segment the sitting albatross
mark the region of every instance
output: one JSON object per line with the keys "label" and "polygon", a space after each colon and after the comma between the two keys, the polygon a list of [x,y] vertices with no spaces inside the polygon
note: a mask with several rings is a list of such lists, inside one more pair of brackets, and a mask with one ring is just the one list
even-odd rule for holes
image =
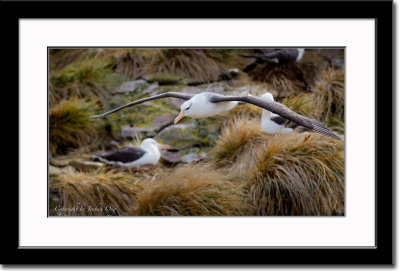
{"label": "sitting albatross", "polygon": [[[261,124],[261,128],[264,133],[271,134],[275,134],[281,132],[287,133],[292,132],[295,127],[299,126],[295,123],[291,123],[291,121],[271,112],[265,109],[262,110]],[[267,92],[261,96],[260,97],[267,100],[272,101],[274,101],[273,95],[271,93]],[[290,127],[286,127],[290,124],[292,124]]]}
{"label": "sitting albatross", "polygon": [[147,101],[163,98],[171,97],[186,100],[181,106],[181,110],[174,122],[175,124],[186,115],[186,116],[197,117],[207,117],[216,115],[223,112],[228,111],[235,107],[239,102],[248,103],[258,106],[282,117],[306,128],[322,134],[329,137],[339,140],[341,139],[323,124],[314,119],[308,118],[294,112],[284,105],[279,103],[258,97],[252,96],[226,96],[219,94],[207,92],[196,94],[190,94],[174,92],[168,92],[161,94],[141,99],[119,107],[98,115],[90,116],[93,118],[102,117],[113,113],[128,107],[143,103]]}
{"label": "sitting albatross", "polygon": [[154,139],[146,138],[141,143],[140,147],[129,146],[124,148],[93,156],[94,159],[98,159],[102,162],[112,165],[128,166],[138,166],[150,164],[156,165],[159,160],[161,155],[159,149],[169,149],[169,145],[165,145],[157,143]]}

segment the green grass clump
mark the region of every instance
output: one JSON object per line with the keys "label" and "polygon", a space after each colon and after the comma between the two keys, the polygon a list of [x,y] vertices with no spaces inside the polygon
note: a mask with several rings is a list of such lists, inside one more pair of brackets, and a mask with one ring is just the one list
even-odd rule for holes
{"label": "green grass clump", "polygon": [[49,148],[51,153],[65,153],[70,148],[77,148],[95,142],[99,134],[99,129],[101,129],[101,122],[91,119],[90,116],[94,115],[97,107],[95,102],[87,102],[83,99],[72,99],[68,100],[64,100],[49,109]]}
{"label": "green grass clump", "polygon": [[64,99],[73,97],[84,98],[92,100],[99,100],[103,105],[107,105],[111,95],[110,95],[112,88],[122,82],[123,77],[113,72],[109,63],[102,60],[94,59],[90,60],[73,63],[58,71],[50,71],[49,86],[49,96],[50,106]]}
{"label": "green grass clump", "polygon": [[73,171],[50,178],[49,187],[49,191],[60,194],[60,201],[57,210],[49,210],[53,213],[61,208],[65,208],[60,215],[75,216],[96,216],[119,215],[128,215],[132,213],[135,207],[136,196],[140,188],[135,177],[128,173],[98,170],[86,173]]}
{"label": "green grass clump", "polygon": [[143,189],[138,196],[138,205],[134,215],[145,216],[151,215],[162,216],[198,216],[243,215],[247,206],[242,202],[243,197],[240,191],[236,189],[229,183],[223,181],[223,177],[216,172],[201,167],[190,165],[186,167],[176,169],[170,174],[164,177],[159,181],[145,183]]}
{"label": "green grass clump", "polygon": [[49,49],[49,69],[52,71],[60,70],[64,68],[68,65],[74,62],[82,60],[86,54],[91,49]]}

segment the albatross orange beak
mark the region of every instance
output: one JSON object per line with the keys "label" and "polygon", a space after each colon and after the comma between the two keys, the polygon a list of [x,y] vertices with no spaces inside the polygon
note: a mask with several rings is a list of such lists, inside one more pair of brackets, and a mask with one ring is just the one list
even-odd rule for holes
{"label": "albatross orange beak", "polygon": [[184,116],[184,111],[181,110],[178,116],[175,118],[174,123],[175,124],[179,122]]}
{"label": "albatross orange beak", "polygon": [[161,149],[168,149],[166,150],[170,149],[170,146],[166,144],[158,144],[158,148]]}

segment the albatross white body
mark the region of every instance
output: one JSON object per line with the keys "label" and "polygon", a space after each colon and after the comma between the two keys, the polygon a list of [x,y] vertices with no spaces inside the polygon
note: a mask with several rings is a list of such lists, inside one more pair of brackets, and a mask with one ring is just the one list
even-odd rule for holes
{"label": "albatross white body", "polygon": [[[160,149],[168,149],[169,147],[168,145],[164,145],[158,144],[154,139],[147,138],[141,143],[140,147],[135,147],[127,148],[120,150],[113,151],[102,155],[96,155],[95,157],[101,161],[110,165],[117,165],[129,167],[134,166],[139,166],[152,164],[153,165],[157,164],[161,156]],[[128,155],[131,159],[126,159]],[[128,152],[131,152],[130,156]]]}
{"label": "albatross white body", "polygon": [[125,163],[118,162],[117,161],[118,165],[127,166],[138,166],[151,164],[153,165],[157,164],[161,156],[161,154],[157,145],[158,143],[153,140],[151,142],[149,139],[145,139],[140,146],[140,148],[144,150],[145,154],[143,156],[136,160],[131,162]]}
{"label": "albatross white body", "polygon": [[181,110],[183,110],[186,117],[187,116],[196,117],[201,118],[213,116],[223,112],[228,111],[232,109],[238,105],[238,101],[234,101],[215,103],[211,103],[210,100],[212,94],[208,92],[204,92],[194,96],[193,98],[185,102],[181,106]]}
{"label": "albatross white body", "polygon": [[[262,110],[261,124],[261,128],[264,133],[271,134],[276,134],[280,132],[289,133],[293,131],[293,129],[291,128],[287,128],[283,125],[281,125],[272,120],[273,117],[278,116],[278,115],[271,112],[265,109]],[[272,94],[267,92],[261,96],[261,98],[272,101],[274,101],[273,95]]]}

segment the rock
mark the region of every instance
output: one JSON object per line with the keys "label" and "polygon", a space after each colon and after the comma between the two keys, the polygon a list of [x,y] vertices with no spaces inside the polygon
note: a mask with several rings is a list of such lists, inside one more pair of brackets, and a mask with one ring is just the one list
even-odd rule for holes
{"label": "rock", "polygon": [[[115,137],[130,137],[134,138],[137,134],[142,134],[146,136],[154,136],[161,129],[172,122],[173,120],[179,112],[175,106],[169,103],[169,99],[158,99],[127,108],[116,113],[108,116],[112,132]],[[142,96],[144,95],[118,94],[112,98],[109,107],[104,110],[109,110],[121,106],[138,99],[143,98],[150,95]]]}
{"label": "rock", "polygon": [[196,126],[192,123],[184,123],[180,124],[169,126],[164,129],[158,134],[153,138],[161,143],[165,144],[169,144],[172,150],[181,150],[191,146],[195,146],[196,145],[201,144],[202,140],[198,133]]}
{"label": "rock", "polygon": [[199,155],[195,153],[189,153],[187,154],[183,156],[182,155],[181,161],[185,163],[190,163],[192,162],[200,159],[200,155]]}
{"label": "rock", "polygon": [[141,79],[142,80],[128,81],[124,83],[115,90],[114,89],[113,93],[126,93],[133,92],[139,88],[143,89],[146,88],[147,88],[148,84],[146,81]]}
{"label": "rock", "polygon": [[49,165],[49,176],[56,176],[62,174],[69,173],[74,171],[74,168],[70,166],[68,166],[60,168]]}
{"label": "rock", "polygon": [[180,153],[177,151],[167,151],[162,153],[161,158],[166,161],[173,164],[181,161]]}
{"label": "rock", "polygon": [[82,160],[77,159],[75,160],[70,160],[68,164],[78,170],[87,171],[95,170],[99,168],[104,166],[104,164],[99,162],[95,162]]}
{"label": "rock", "polygon": [[134,138],[143,134],[147,137],[148,136],[152,136],[156,135],[157,132],[167,125],[171,124],[175,118],[171,116],[167,116],[163,115],[165,116],[157,116],[152,118],[152,124],[148,126],[140,127],[135,127],[125,126],[121,127],[121,136],[125,138]]}
{"label": "rock", "polygon": [[113,140],[112,139],[109,143],[110,146],[115,147],[119,147],[119,143],[117,141]]}
{"label": "rock", "polygon": [[126,138],[135,138],[136,136],[140,136],[141,133],[145,133],[152,132],[152,129],[149,127],[137,127],[123,126],[122,128],[121,126],[121,131],[120,133],[121,137]]}
{"label": "rock", "polygon": [[58,175],[63,173],[63,172],[60,168],[50,165],[49,166],[49,175]]}
{"label": "rock", "polygon": [[152,83],[157,82],[159,85],[176,84],[180,81],[181,81],[182,78],[176,75],[167,73],[158,73],[156,74],[145,76],[145,78],[148,82]]}
{"label": "rock", "polygon": [[155,95],[159,93],[157,90],[159,88],[159,84],[157,83],[158,82],[154,83],[149,86],[144,90],[141,92],[144,94],[149,94],[147,95],[151,96]]}
{"label": "rock", "polygon": [[53,158],[49,160],[50,165],[57,167],[64,167],[68,165],[68,160],[66,159],[55,159]]}
{"label": "rock", "polygon": [[185,163],[189,163],[203,159],[207,158],[207,154],[200,148],[195,148],[197,147],[193,148],[187,148],[180,151],[166,151],[162,153],[161,158],[166,161],[170,163],[181,163],[179,162]]}

